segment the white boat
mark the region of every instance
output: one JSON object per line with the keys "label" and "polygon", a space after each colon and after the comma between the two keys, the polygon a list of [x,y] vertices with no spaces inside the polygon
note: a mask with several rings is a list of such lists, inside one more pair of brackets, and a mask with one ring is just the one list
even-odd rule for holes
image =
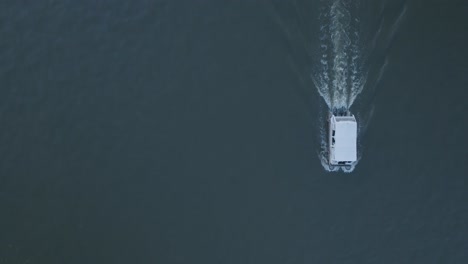
{"label": "white boat", "polygon": [[357,161],[357,123],[355,117],[348,111],[341,113],[330,113],[329,122],[328,163],[332,171],[334,171],[340,167],[345,171],[351,171],[356,163]]}

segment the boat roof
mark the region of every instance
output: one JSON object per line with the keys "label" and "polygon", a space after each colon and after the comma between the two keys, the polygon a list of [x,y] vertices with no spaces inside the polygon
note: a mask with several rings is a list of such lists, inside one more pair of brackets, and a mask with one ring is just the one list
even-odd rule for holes
{"label": "boat roof", "polygon": [[332,123],[334,120],[335,131],[335,135],[334,137],[335,141],[332,154],[332,158],[336,161],[357,161],[357,126],[356,119],[352,116],[332,116]]}

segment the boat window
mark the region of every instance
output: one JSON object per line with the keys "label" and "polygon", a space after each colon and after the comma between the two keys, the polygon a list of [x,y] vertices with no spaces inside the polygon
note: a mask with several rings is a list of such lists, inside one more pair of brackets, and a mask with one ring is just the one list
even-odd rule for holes
{"label": "boat window", "polygon": [[332,136],[335,136],[335,130],[332,130]]}
{"label": "boat window", "polygon": [[333,136],[332,138],[332,144],[334,145],[335,144],[335,140]]}

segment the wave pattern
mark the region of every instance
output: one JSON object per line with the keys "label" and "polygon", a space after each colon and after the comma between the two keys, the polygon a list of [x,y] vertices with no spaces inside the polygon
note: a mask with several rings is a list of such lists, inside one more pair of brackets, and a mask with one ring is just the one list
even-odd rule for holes
{"label": "wave pattern", "polygon": [[321,26],[320,30],[321,34],[320,39],[320,63],[317,68],[313,70],[312,79],[319,92],[331,110],[338,109],[349,109],[364,87],[367,75],[363,70],[363,63],[364,59],[361,54],[359,32],[359,19],[355,18],[351,15],[352,10],[357,8],[356,2],[351,0],[334,0],[330,1],[323,1],[321,13],[319,18]]}

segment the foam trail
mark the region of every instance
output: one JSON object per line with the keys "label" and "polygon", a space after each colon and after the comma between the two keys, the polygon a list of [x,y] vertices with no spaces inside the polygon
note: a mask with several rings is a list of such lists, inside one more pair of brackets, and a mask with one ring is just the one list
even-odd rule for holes
{"label": "foam trail", "polygon": [[352,19],[350,11],[353,4],[352,1],[347,2],[343,0],[335,0],[330,3],[324,3],[320,17],[321,28],[320,47],[320,63],[311,76],[320,95],[325,101],[330,109],[349,109],[363,88],[367,77],[363,69],[363,56],[361,55],[359,41],[359,19]]}

